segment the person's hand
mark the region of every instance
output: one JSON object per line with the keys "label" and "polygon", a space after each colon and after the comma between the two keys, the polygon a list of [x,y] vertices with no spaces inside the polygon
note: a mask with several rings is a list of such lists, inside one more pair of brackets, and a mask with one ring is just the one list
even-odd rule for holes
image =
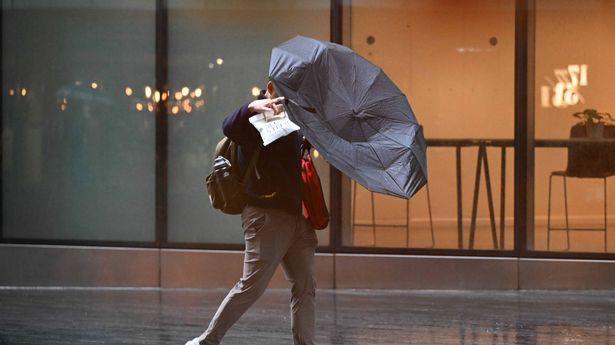
{"label": "person's hand", "polygon": [[254,114],[259,113],[263,113],[267,121],[267,116],[276,115],[282,112],[283,108],[282,104],[284,100],[284,96],[271,99],[263,99],[252,101],[248,106],[249,111]]}

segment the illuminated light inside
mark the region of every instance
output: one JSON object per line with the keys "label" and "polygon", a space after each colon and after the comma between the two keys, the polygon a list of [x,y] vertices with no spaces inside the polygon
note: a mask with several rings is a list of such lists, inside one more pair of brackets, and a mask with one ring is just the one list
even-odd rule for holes
{"label": "illuminated light inside", "polygon": [[177,114],[179,111],[179,107],[176,105],[172,107],[172,114]]}
{"label": "illuminated light inside", "polygon": [[59,106],[59,108],[62,112],[66,110],[67,109],[67,105],[68,101],[66,98],[63,98]]}
{"label": "illuminated light inside", "polygon": [[209,63],[208,66],[208,68],[213,69],[214,68],[214,64],[213,63]]}
{"label": "illuminated light inside", "polygon": [[26,88],[22,88],[21,91],[21,96],[25,97],[27,94],[27,90]]}
{"label": "illuminated light inside", "polygon": [[154,108],[153,104],[152,103],[148,103],[148,110],[149,112],[153,112]]}
{"label": "illuminated light inside", "polygon": [[201,88],[196,88],[194,91],[196,97],[200,97],[202,95],[202,91]]}
{"label": "illuminated light inside", "polygon": [[195,98],[195,94],[196,95],[194,91],[192,91],[191,93],[190,91],[190,96],[191,98]]}
{"label": "illuminated light inside", "polygon": [[178,91],[176,92],[175,92],[174,96],[176,100],[181,100],[182,96],[182,93]]}
{"label": "illuminated light inside", "polygon": [[192,107],[191,107],[189,99],[185,99],[182,103],[183,110],[189,113],[192,111]]}
{"label": "illuminated light inside", "polygon": [[[465,52],[472,53],[477,53],[482,51],[484,50],[480,48],[470,47],[459,47],[461,48],[456,48],[456,51],[460,53],[467,53]],[[488,48],[487,51],[489,50]]]}
{"label": "illuminated light inside", "polygon": [[257,96],[260,94],[260,88],[256,86],[254,86],[251,91],[252,95],[256,97]]}
{"label": "illuminated light inside", "polygon": [[130,96],[134,93],[133,92],[132,88],[128,87],[127,88],[126,86],[125,91],[126,96]]}
{"label": "illuminated light inside", "polygon": [[152,87],[146,86],[144,91],[145,93],[146,98],[150,98],[152,94],[152,89],[150,88]]}
{"label": "illuminated light inside", "polygon": [[91,88],[93,89],[97,89],[98,88],[98,84],[96,82],[92,82],[91,84]]}
{"label": "illuminated light inside", "polygon": [[317,150],[313,150],[313,154],[314,158],[318,158],[320,154],[319,153]]}
{"label": "illuminated light inside", "polygon": [[11,88],[9,91],[9,96],[14,96],[15,94],[15,90]]}
{"label": "illuminated light inside", "polygon": [[141,103],[136,103],[135,107],[137,111],[142,111],[143,109],[143,104]]}
{"label": "illuminated light inside", "polygon": [[216,62],[218,65],[222,65],[224,61],[222,58],[218,58],[217,57]]}
{"label": "illuminated light inside", "polygon": [[168,91],[164,92],[161,95],[161,97],[162,101],[166,101],[166,100],[168,96]]}
{"label": "illuminated light inside", "polygon": [[181,94],[184,96],[188,96],[188,95],[190,91],[188,87],[183,87],[181,90]]}
{"label": "illuminated light inside", "polygon": [[161,95],[159,91],[157,89],[154,93],[154,97],[153,97],[155,102],[158,103],[160,101],[161,97]]}

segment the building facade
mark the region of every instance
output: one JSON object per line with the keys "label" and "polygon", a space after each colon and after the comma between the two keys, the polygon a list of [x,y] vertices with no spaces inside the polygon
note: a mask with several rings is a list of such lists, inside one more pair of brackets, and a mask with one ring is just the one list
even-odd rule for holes
{"label": "building facade", "polygon": [[[330,227],[320,232],[317,263],[320,288],[441,288],[446,289],[615,288],[615,185],[608,178],[615,173],[615,75],[610,42],[615,35],[615,0],[463,0],[240,1],[146,0],[115,1],[81,0],[2,1],[2,226],[0,234],[0,286],[67,286],[229,287],[241,271],[243,235],[238,217],[224,215],[210,207],[203,179],[212,167],[214,146],[222,136],[221,122],[226,114],[255,97],[266,82],[271,48],[297,34],[344,44],[382,68],[409,98],[427,139],[429,183],[410,201],[372,193],[328,165],[318,153],[314,154],[332,216]],[[285,285],[279,273],[271,284]]]}

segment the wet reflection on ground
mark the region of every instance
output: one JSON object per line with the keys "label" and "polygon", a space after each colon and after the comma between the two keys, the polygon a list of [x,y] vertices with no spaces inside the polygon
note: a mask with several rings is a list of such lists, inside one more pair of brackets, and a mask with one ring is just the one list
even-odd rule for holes
{"label": "wet reflection on ground", "polygon": [[[470,291],[382,291],[319,290],[318,295],[317,339],[319,344],[464,344],[529,344],[568,344],[615,345],[615,292],[574,292],[538,291],[518,292]],[[181,344],[200,333],[206,326],[226,291],[219,290],[17,290],[0,289],[0,344]],[[285,290],[269,290],[226,336],[224,344],[292,344],[288,311],[289,292]]]}

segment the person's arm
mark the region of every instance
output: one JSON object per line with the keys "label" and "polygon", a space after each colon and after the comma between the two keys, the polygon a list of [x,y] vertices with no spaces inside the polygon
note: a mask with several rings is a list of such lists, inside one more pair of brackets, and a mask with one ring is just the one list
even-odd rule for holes
{"label": "person's arm", "polygon": [[245,145],[257,143],[261,140],[259,133],[249,121],[250,117],[258,113],[261,113],[273,110],[275,112],[280,111],[276,108],[276,104],[284,100],[282,96],[274,99],[259,99],[244,105],[226,117],[223,122],[223,129],[224,135],[241,145]]}
{"label": "person's arm", "polygon": [[227,137],[241,145],[247,145],[257,143],[260,138],[258,131],[249,123],[249,117],[254,115],[249,108],[249,103],[247,103],[227,116],[223,122],[223,134]]}

